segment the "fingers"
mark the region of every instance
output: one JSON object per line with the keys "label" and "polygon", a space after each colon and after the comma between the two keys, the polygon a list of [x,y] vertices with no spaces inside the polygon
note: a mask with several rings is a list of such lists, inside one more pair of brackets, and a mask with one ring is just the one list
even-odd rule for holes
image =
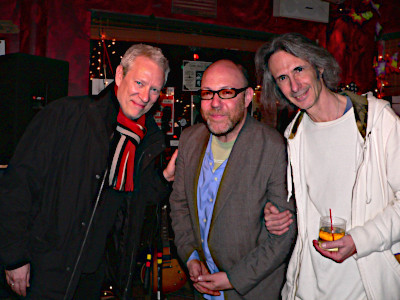
{"label": "fingers", "polygon": [[208,280],[214,277],[208,277],[211,276],[205,264],[197,259],[194,259],[187,262],[187,266],[189,271],[190,278],[193,283],[194,288],[201,293],[215,296],[219,296],[220,294],[221,293],[217,290],[213,289],[214,283],[212,282],[200,282],[200,280]]}
{"label": "fingers", "polygon": [[289,226],[293,223],[293,220],[292,215],[288,210],[281,213],[279,213],[265,214],[265,225],[270,233],[277,235],[281,235],[289,230]]}
{"label": "fingers", "polygon": [[[320,247],[315,239],[313,242],[314,248],[324,256],[329,258],[339,263],[342,262],[356,253],[357,253],[357,250],[351,235],[345,235],[344,237],[336,241],[326,242],[322,243]],[[327,251],[324,249],[330,249],[332,248],[337,248],[339,251]]]}
{"label": "fingers", "polygon": [[196,290],[200,292],[200,293],[207,294],[214,296],[219,296],[221,293],[218,291],[214,291],[207,288],[203,286],[205,284],[203,283],[194,283],[193,285],[196,289]]}
{"label": "fingers", "polygon": [[171,157],[171,161],[173,161],[175,163],[178,153],[178,149],[176,149]]}
{"label": "fingers", "polygon": [[293,219],[290,219],[284,222],[284,223],[280,225],[280,224],[271,224],[266,225],[268,229],[269,227],[270,229],[270,231],[282,231],[287,232],[285,231],[289,230],[289,226],[293,223]]}
{"label": "fingers", "polygon": [[190,279],[194,282],[198,282],[198,280],[199,276],[204,275],[210,274],[205,264],[197,259],[193,259],[186,263],[189,271]]}
{"label": "fingers", "polygon": [[163,175],[166,180],[169,181],[169,182],[174,180],[175,172],[175,166],[178,153],[178,149],[176,149],[171,157],[171,158],[167,166],[163,171]]}
{"label": "fingers", "polygon": [[203,282],[207,282],[212,281],[215,276],[215,274],[204,274],[206,275],[199,276],[199,281]]}
{"label": "fingers", "polygon": [[343,244],[341,240],[336,240],[338,241],[331,241],[323,242],[320,247],[321,248],[326,250],[331,249],[338,249],[339,247],[343,247]]}
{"label": "fingers", "polygon": [[26,296],[26,289],[29,284],[26,280],[18,279],[13,280],[10,278],[11,279],[7,279],[7,281],[12,290],[17,294],[21,296]]}
{"label": "fingers", "polygon": [[291,215],[286,215],[281,218],[277,219],[272,218],[268,218],[265,223],[268,229],[275,230],[282,230],[290,225],[293,221],[293,220],[291,217]]}
{"label": "fingers", "polygon": [[270,211],[272,214],[279,214],[280,213],[276,206],[275,206],[271,204]]}
{"label": "fingers", "polygon": [[264,208],[264,214],[269,214],[273,213],[271,211],[271,207],[273,206],[271,202],[270,202],[266,203],[266,204]]}
{"label": "fingers", "polygon": [[19,295],[24,296],[26,296],[26,288],[30,286],[29,284],[30,276],[30,264],[27,264],[23,266],[13,270],[5,270],[6,278],[7,282],[10,286],[13,291]]}
{"label": "fingers", "polygon": [[[205,275],[198,274],[200,275],[194,276],[191,275],[190,278],[193,282],[193,285],[195,289],[201,293],[215,296],[219,296],[220,294],[220,292],[219,291],[215,291],[209,288],[211,287],[207,285],[207,284],[199,282],[199,278],[200,278]],[[199,265],[200,266],[205,268],[204,264],[201,261]],[[208,270],[206,270],[206,273],[201,273],[204,274],[209,274]]]}
{"label": "fingers", "polygon": [[198,281],[197,279],[201,273],[201,266],[200,262],[196,259],[194,259],[187,262],[187,265],[189,273],[190,278],[193,282],[197,282]]}
{"label": "fingers", "polygon": [[[313,240],[313,245],[318,252],[322,255],[338,263],[340,263],[344,261],[347,257],[345,256],[343,252],[346,252],[339,247],[339,241],[328,242],[324,242],[320,247],[318,242],[317,240]],[[327,249],[339,249],[337,250],[330,250],[332,251],[325,250]]]}
{"label": "fingers", "polygon": [[178,153],[178,149],[176,149],[171,157],[171,158],[168,164],[169,169],[174,170],[175,168],[176,161]]}
{"label": "fingers", "polygon": [[201,274],[198,275],[203,275],[210,274],[209,270],[207,268],[203,262],[201,262]]}
{"label": "fingers", "polygon": [[270,203],[267,203],[264,208],[264,218],[266,222],[271,221],[278,222],[281,224],[287,221],[292,218],[292,215],[290,211],[288,210],[287,210],[283,212],[279,212],[279,210],[274,206]]}
{"label": "fingers", "polygon": [[263,211],[265,212],[264,217],[265,221],[279,221],[283,219],[287,219],[292,217],[292,214],[287,210],[283,212],[278,212],[280,211],[274,212],[270,211],[272,210],[267,210],[267,212]]}
{"label": "fingers", "polygon": [[215,285],[216,285],[214,281],[215,277],[215,275],[211,274],[207,273],[209,274],[204,274],[200,276],[199,276],[197,284],[202,289],[208,291],[205,293],[212,295],[220,295],[220,293],[217,289]]}
{"label": "fingers", "polygon": [[14,289],[13,289],[17,294],[25,297],[26,295],[26,291],[27,285],[26,281],[19,281],[21,282],[16,282],[14,287],[16,288]]}
{"label": "fingers", "polygon": [[288,230],[289,232],[289,227],[284,228],[286,229],[280,230],[269,230],[270,233],[275,235],[279,235],[278,236],[283,234],[287,232]]}
{"label": "fingers", "polygon": [[313,245],[316,250],[324,256],[326,256],[330,254],[330,251],[326,250],[326,248],[327,250],[326,245],[324,245],[326,247],[321,247],[320,247],[318,242],[317,240],[313,240]]}

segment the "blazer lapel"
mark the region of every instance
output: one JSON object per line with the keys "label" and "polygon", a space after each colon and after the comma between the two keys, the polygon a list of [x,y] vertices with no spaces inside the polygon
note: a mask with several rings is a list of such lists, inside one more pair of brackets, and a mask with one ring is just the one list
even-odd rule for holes
{"label": "blazer lapel", "polygon": [[190,161],[189,165],[187,169],[190,170],[187,175],[188,175],[186,182],[189,191],[192,191],[192,197],[188,200],[189,210],[194,213],[194,222],[195,226],[194,230],[198,239],[201,240],[200,233],[199,219],[198,215],[197,196],[197,190],[200,173],[203,160],[207,146],[210,135],[205,125],[204,130],[200,132],[199,136],[195,143],[193,143],[192,148],[191,154],[189,161]]}
{"label": "blazer lapel", "polygon": [[243,152],[247,144],[251,142],[255,137],[250,135],[246,129],[249,125],[251,116],[247,115],[246,117],[246,121],[237,138],[234,144],[231,152],[220,183],[217,195],[217,197],[213,212],[213,215],[210,227],[210,231],[223,208],[231,197],[232,192],[234,191],[233,187],[238,183],[238,177],[240,177],[243,169],[243,165],[245,162],[243,158]]}

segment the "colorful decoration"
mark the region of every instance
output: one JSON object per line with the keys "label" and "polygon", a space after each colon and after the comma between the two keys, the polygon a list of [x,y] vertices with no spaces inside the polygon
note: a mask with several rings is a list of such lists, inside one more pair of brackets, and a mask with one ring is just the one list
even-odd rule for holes
{"label": "colorful decoration", "polygon": [[378,98],[382,98],[384,95],[384,87],[389,85],[386,76],[391,73],[398,74],[400,73],[400,70],[398,62],[398,52],[396,52],[390,56],[387,52],[385,55],[385,41],[380,39],[377,43],[377,51],[378,51],[377,55],[374,59],[373,63],[373,67],[375,70],[376,75],[377,87],[376,91]]}
{"label": "colorful decoration", "polygon": [[353,20],[353,21],[358,23],[361,24],[363,23],[363,19],[361,15],[357,14],[354,9],[351,9],[351,13],[350,11],[349,15]]}
{"label": "colorful decoration", "polygon": [[[375,28],[375,37],[377,41],[377,55],[373,61],[373,67],[375,71],[376,77],[376,85],[377,87],[375,91],[379,99],[386,95],[384,95],[384,87],[390,85],[387,79],[387,75],[392,73],[399,74],[400,70],[398,62],[398,52],[397,52],[390,56],[387,52],[385,55],[385,41],[379,38],[383,29],[380,23],[376,21]],[[379,7],[380,9],[380,4],[375,3],[373,0],[364,0],[361,2],[365,5],[369,5],[372,7],[372,11],[370,10],[366,10],[362,12],[351,9],[348,14],[354,22],[361,25],[365,22],[371,20],[374,16],[374,12],[380,16]],[[348,88],[343,87],[344,90]]]}
{"label": "colorful decoration", "polygon": [[373,9],[373,11],[368,10],[360,12],[361,11],[356,11],[353,7],[349,10],[347,10],[349,16],[352,18],[353,22],[355,22],[361,25],[365,22],[371,20],[375,14],[372,12],[375,11],[380,17],[380,14],[379,9],[380,5],[375,3],[371,0],[363,0],[362,3],[366,5],[370,5]]}
{"label": "colorful decoration", "polygon": [[[379,88],[381,93],[384,85],[385,86],[384,82],[382,82],[382,78],[384,78],[387,72],[395,72],[399,69],[396,69],[397,65],[397,56],[394,57],[389,61],[383,57],[384,53],[384,42],[381,43],[378,41],[378,55],[374,58],[373,67],[375,70],[376,75],[376,79],[380,88]],[[380,14],[379,9],[381,5],[376,3],[372,0],[361,0],[364,5],[364,8],[357,7],[353,8],[349,8],[346,13],[353,21],[361,26],[366,22],[370,20],[374,17],[374,13],[378,14],[380,18]],[[375,36],[376,40],[378,40],[383,28],[382,28],[381,24],[377,21],[375,25]],[[368,6],[371,6],[373,10],[368,10]],[[389,63],[389,66],[386,64]],[[358,9],[358,11],[355,10]]]}
{"label": "colorful decoration", "polygon": [[386,72],[389,73],[400,73],[400,69],[398,67],[398,52],[397,52],[392,55],[392,56],[388,58],[386,66]]}
{"label": "colorful decoration", "polygon": [[368,11],[361,13],[361,16],[366,20],[370,20],[373,16],[373,15],[372,11]]}
{"label": "colorful decoration", "polygon": [[379,9],[380,5],[381,4],[376,4],[371,0],[363,0],[363,3],[366,4],[371,4],[372,8],[380,15]]}
{"label": "colorful decoration", "polygon": [[375,35],[378,36],[379,36],[381,31],[382,31],[382,27],[378,21],[375,26]]}
{"label": "colorful decoration", "polygon": [[367,11],[360,14],[356,13],[354,9],[351,9],[349,15],[353,20],[355,22],[359,23],[360,25],[364,23],[366,21],[370,20],[373,16],[373,15],[372,11]]}
{"label": "colorful decoration", "polygon": [[375,56],[373,66],[375,70],[376,76],[379,77],[385,75],[386,69],[386,61],[382,60],[377,61]]}

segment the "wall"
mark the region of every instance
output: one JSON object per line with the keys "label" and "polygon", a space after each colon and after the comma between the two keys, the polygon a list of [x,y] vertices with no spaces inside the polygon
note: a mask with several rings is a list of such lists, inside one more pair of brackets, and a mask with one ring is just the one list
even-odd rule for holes
{"label": "wall", "polygon": [[[374,26],[376,17],[363,25],[357,24],[346,18],[337,15],[336,11],[339,6],[331,4],[331,22],[327,24],[283,18],[276,18],[272,16],[272,0],[245,1],[241,0],[218,0],[217,18],[207,18],[171,13],[171,0],[150,0],[146,1],[132,0],[66,0],[62,1],[50,0],[4,0],[0,2],[1,20],[9,20],[20,29],[19,33],[0,33],[0,38],[6,40],[6,53],[21,52],[49,57],[68,61],[70,65],[69,84],[69,95],[88,94],[89,62],[89,47],[91,15],[90,10],[95,9],[123,13],[191,21],[275,33],[282,33],[290,31],[296,31],[304,34],[312,39],[318,40],[321,45],[326,46],[335,55],[343,69],[343,82],[354,79],[361,90],[368,90],[374,86],[374,75],[372,67],[372,61],[375,49],[374,40]],[[398,7],[397,0],[385,0],[385,4],[380,10],[381,15],[379,19],[385,30],[400,31],[400,22],[397,10],[390,7]],[[350,7],[366,6],[362,0],[346,0],[345,5]]]}

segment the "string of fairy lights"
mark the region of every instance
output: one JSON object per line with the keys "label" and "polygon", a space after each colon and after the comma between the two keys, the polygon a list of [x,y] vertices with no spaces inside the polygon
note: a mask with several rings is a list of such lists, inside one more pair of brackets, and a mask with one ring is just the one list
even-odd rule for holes
{"label": "string of fairy lights", "polygon": [[92,41],[91,55],[89,75],[91,80],[95,78],[104,79],[112,79],[114,76],[114,68],[119,62],[121,58],[121,54],[117,52],[118,48],[116,45],[116,40],[114,39],[110,40],[103,39]]}
{"label": "string of fairy lights", "polygon": [[[362,0],[365,5],[365,9],[357,12],[353,9],[348,9],[340,12],[345,16],[351,17],[351,20],[361,26],[365,23],[373,19],[374,15],[378,16],[375,26],[375,37],[377,41],[377,53],[374,59],[372,67],[374,68],[376,77],[376,83],[375,92],[378,98],[385,97],[385,87],[392,85],[388,79],[388,75],[395,74],[400,74],[399,51],[400,53],[400,41],[391,54],[385,48],[385,41],[381,38],[383,29],[379,22],[380,12],[379,13],[380,4],[374,2],[374,0]],[[99,40],[91,40],[91,47],[90,74],[90,80],[97,79],[114,79],[114,70],[119,63],[125,49],[122,50],[115,39],[108,39],[102,34]],[[355,82],[343,83],[339,90],[347,89],[357,93],[358,88]],[[193,60],[198,60],[199,58],[197,54],[194,54]]]}

